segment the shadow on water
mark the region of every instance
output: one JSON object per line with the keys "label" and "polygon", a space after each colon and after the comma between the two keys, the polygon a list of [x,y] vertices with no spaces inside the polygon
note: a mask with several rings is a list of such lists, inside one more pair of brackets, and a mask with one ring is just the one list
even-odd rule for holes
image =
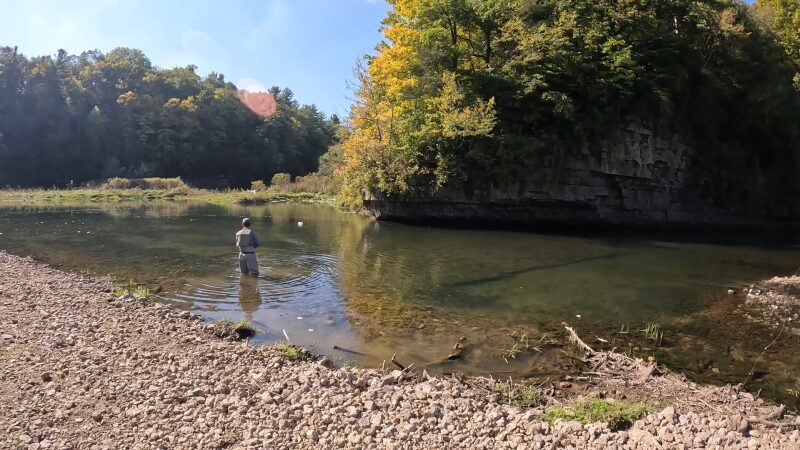
{"label": "shadow on water", "polygon": [[[593,345],[602,346],[595,336],[631,347],[629,351],[654,356],[699,381],[742,382],[774,330],[748,321],[741,313],[742,295],[727,296],[726,292],[768,277],[793,273],[800,264],[800,252],[792,247],[699,243],[654,237],[587,234],[560,235],[461,229],[436,229],[374,222],[327,206],[292,204],[229,207],[182,202],[141,205],[0,209],[0,248],[70,269],[123,280],[134,279],[160,291],[158,300],[201,312],[210,319],[248,320],[263,332],[255,337],[260,342],[282,340],[284,328],[293,341],[342,361],[378,367],[394,353],[406,364],[414,363],[440,373],[459,371],[481,375],[551,377],[574,370],[574,361],[562,353],[563,322],[575,326]],[[786,391],[800,386],[800,361],[784,356],[800,350],[800,337],[787,333],[756,370],[766,372],[751,385],[765,394],[792,403]],[[239,276],[233,236],[243,216],[250,216],[264,244],[257,254],[263,274],[257,279]],[[658,323],[665,332],[664,345],[656,348],[643,341],[641,330],[649,322]],[[463,334],[468,337],[463,360],[441,361]],[[529,347],[510,358],[507,352],[517,342],[511,336],[526,336]],[[616,333],[626,326],[634,331],[625,337]],[[355,352],[333,350],[333,345]]]}
{"label": "shadow on water", "polygon": [[542,265],[524,268],[497,275],[490,277],[456,283],[445,284],[445,286],[455,288],[500,281],[510,278],[538,271],[565,267],[586,262],[622,257],[622,253],[609,254],[585,258],[581,258],[557,264]]}

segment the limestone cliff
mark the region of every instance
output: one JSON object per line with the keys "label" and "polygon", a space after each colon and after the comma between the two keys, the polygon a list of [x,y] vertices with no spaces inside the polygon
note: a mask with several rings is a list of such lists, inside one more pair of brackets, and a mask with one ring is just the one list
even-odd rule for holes
{"label": "limestone cliff", "polygon": [[743,212],[732,208],[716,207],[696,190],[698,179],[690,181],[695,145],[667,126],[656,127],[640,120],[632,120],[611,138],[591,142],[584,140],[576,147],[543,155],[529,165],[529,174],[520,182],[504,186],[494,186],[472,191],[453,189],[439,192],[431,196],[388,197],[375,193],[364,195],[364,205],[380,220],[389,220],[418,222],[461,221],[531,225],[542,224],[599,225],[714,226],[783,228],[793,222],[779,214]]}

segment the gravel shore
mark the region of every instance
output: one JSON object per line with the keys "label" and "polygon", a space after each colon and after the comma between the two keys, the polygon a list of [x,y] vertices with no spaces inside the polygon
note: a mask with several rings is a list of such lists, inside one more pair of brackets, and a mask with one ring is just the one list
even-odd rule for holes
{"label": "gravel shore", "polygon": [[[467,377],[433,378],[422,375],[409,382],[398,373],[348,367],[333,369],[314,361],[289,361],[267,350],[216,337],[199,316],[147,301],[111,295],[109,285],[0,251],[0,448],[18,449],[215,448],[507,448],[518,449],[541,448],[729,448],[800,449],[800,423],[797,418],[734,387],[702,387],[674,376],[624,377],[604,379],[605,390],[652,404],[651,412],[624,431],[611,431],[606,423],[584,424],[572,421],[550,423],[539,418],[543,408],[525,411],[486,399],[486,392]],[[598,367],[639,370],[640,363],[615,354],[593,356]]]}
{"label": "gravel shore", "polygon": [[746,300],[745,304],[755,306],[758,313],[751,317],[776,327],[784,326],[791,333],[800,336],[800,276],[795,275],[784,277],[775,277],[745,289]]}

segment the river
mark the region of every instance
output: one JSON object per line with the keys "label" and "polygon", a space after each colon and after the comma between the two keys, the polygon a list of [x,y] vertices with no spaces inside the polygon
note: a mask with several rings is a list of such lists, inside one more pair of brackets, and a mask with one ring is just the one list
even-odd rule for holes
{"label": "river", "polygon": [[[227,207],[187,202],[156,202],[148,204],[0,209],[0,248],[62,267],[121,281],[133,279],[156,291],[157,299],[216,319],[247,320],[260,330],[256,342],[284,340],[284,329],[294,343],[308,346],[342,364],[380,366],[395,353],[399,361],[439,373],[458,371],[477,375],[554,378],[574,370],[575,360],[564,352],[564,324],[572,325],[589,345],[653,357],[696,380],[723,383],[744,381],[764,346],[774,338],[775,329],[745,318],[741,290],[750,283],[776,275],[792,274],[800,267],[798,248],[750,243],[725,244],[660,238],[655,236],[566,235],[477,230],[437,229],[376,222],[329,206],[300,204]],[[800,336],[786,332],[762,358],[749,389],[798,407],[795,391],[800,385]],[[243,216],[250,216],[263,243],[258,253],[262,277],[240,279],[233,237]],[[442,362],[462,335],[468,338],[461,360]],[[648,339],[642,331],[649,324],[659,324],[663,339]]]}

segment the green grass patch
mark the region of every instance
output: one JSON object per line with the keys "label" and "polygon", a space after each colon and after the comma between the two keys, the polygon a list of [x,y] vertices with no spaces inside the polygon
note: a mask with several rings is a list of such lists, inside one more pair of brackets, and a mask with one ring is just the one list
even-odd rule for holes
{"label": "green grass patch", "polygon": [[295,345],[283,342],[279,342],[265,348],[269,353],[276,354],[281,357],[290,361],[308,361],[313,359],[313,357],[307,350]]}
{"label": "green grass patch", "polygon": [[577,401],[568,407],[559,406],[547,408],[541,417],[553,423],[557,420],[578,421],[584,423],[606,422],[612,431],[624,430],[628,428],[637,420],[641,418],[650,411],[646,405],[639,403],[629,403],[621,401],[589,397]]}
{"label": "green grass patch", "polygon": [[295,202],[316,203],[333,203],[334,197],[329,195],[316,193],[300,192],[285,192],[274,190],[271,188],[265,191],[256,191],[230,190],[222,192],[212,192],[208,191],[198,197],[200,199],[212,204],[224,204],[255,205],[273,203]]}
{"label": "green grass patch", "polygon": [[233,330],[241,338],[247,338],[251,337],[256,334],[256,329],[250,325],[246,319],[242,319],[233,326]]}
{"label": "green grass patch", "polygon": [[56,189],[6,189],[0,190],[0,205],[25,206],[77,206],[100,203],[113,203],[136,202],[164,200],[174,200],[199,196],[204,191],[191,189],[187,190],[181,188],[165,190],[148,190],[136,188],[130,189],[81,189],[64,190]]}
{"label": "green grass patch", "polygon": [[313,174],[303,177],[296,177],[294,181],[288,181],[267,187],[263,181],[257,180],[252,183],[251,190],[237,189],[228,189],[220,191],[193,188],[179,178],[111,178],[99,184],[79,188],[71,186],[64,189],[44,189],[40,188],[26,189],[0,189],[0,205],[23,206],[77,206],[102,203],[147,202],[166,200],[191,199],[209,203],[226,205],[230,204],[251,205],[286,202],[325,203],[333,203],[338,189],[332,177]]}

